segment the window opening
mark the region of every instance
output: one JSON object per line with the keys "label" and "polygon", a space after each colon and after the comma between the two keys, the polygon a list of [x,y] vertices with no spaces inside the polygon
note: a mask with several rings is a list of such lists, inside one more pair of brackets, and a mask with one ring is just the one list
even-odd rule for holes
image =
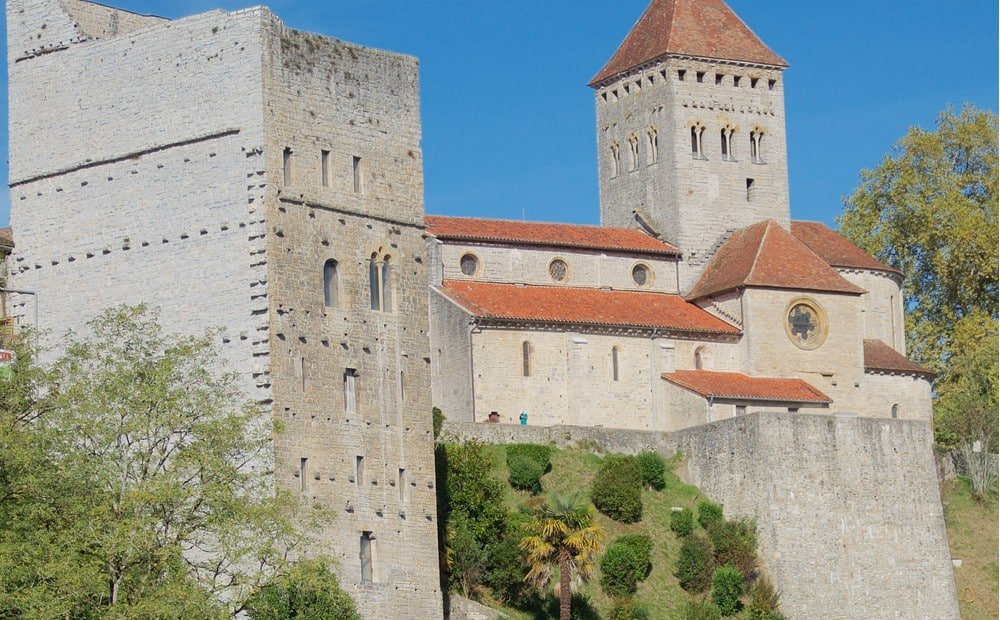
{"label": "window opening", "polygon": [[408,500],[407,473],[405,468],[399,468],[397,483],[400,501],[404,502]]}
{"label": "window opening", "polygon": [[359,194],[363,192],[362,179],[362,158],[358,156],[353,156],[352,159],[353,185],[354,192]]}
{"label": "window opening", "polygon": [[304,393],[307,389],[308,373],[308,368],[307,363],[305,357],[299,357],[299,368],[301,380],[301,389]]}
{"label": "window opening", "polygon": [[283,168],[283,185],[288,186],[292,185],[292,158],[293,154],[291,148],[287,147],[283,149],[283,158],[282,162]]}
{"label": "window opening", "polygon": [[613,381],[619,381],[620,377],[619,370],[619,351],[618,347],[612,347],[612,367]]}
{"label": "window opening", "polygon": [[776,84],[776,80],[772,79],[768,79],[768,86],[769,90],[773,90]]}
{"label": "window opening", "polygon": [[369,265],[370,306],[372,310],[380,310],[381,298],[379,288],[379,265],[377,259],[377,255],[373,253],[370,258]]}
{"label": "window opening", "polygon": [[750,86],[752,89],[756,89],[759,79],[757,78],[751,78],[750,82]]}
{"label": "window opening", "polygon": [[299,470],[300,484],[300,490],[304,492],[308,490],[307,473],[307,468],[308,458],[300,458]]}
{"label": "window opening", "polygon": [[339,304],[339,289],[338,282],[337,261],[333,259],[328,259],[324,264],[323,273],[324,303],[326,307],[337,307]]}
{"label": "window opening", "polygon": [[641,264],[633,266],[632,275],[633,280],[637,286],[645,286],[649,281],[650,271],[648,267]]}
{"label": "window opening", "polygon": [[404,379],[404,371],[401,370],[399,373],[399,385],[400,399],[402,402],[405,398]]}
{"label": "window opening", "polygon": [[685,80],[686,70],[678,70],[677,73],[678,79],[679,81],[683,81]]}
{"label": "window opening", "polygon": [[721,133],[721,153],[724,160],[729,160],[729,146],[727,136],[727,130],[722,128]]}
{"label": "window opening", "polygon": [[331,187],[330,170],[330,150],[321,150],[321,167],[322,187]]}
{"label": "window opening", "polygon": [[345,413],[350,414],[356,413],[357,405],[356,390],[356,386],[358,374],[356,370],[352,368],[346,368],[344,375]]}
{"label": "window opening", "polygon": [[746,178],[746,199],[749,203],[753,200],[754,194],[754,183],[755,183],[753,178]]}
{"label": "window opening", "polygon": [[704,369],[704,347],[697,347],[694,353],[694,364],[696,370],[700,370]]}
{"label": "window opening", "polygon": [[698,146],[697,127],[692,126],[690,131],[691,135],[691,151],[694,156],[698,156]]}
{"label": "window opening", "polygon": [[741,78],[740,76],[734,76],[733,79],[733,85],[734,87],[738,87],[740,86]]}
{"label": "window opening", "polygon": [[363,486],[365,463],[365,457],[361,455],[357,455],[355,459],[355,482],[356,486],[360,488]]}
{"label": "window opening", "polygon": [[549,265],[549,274],[552,279],[557,282],[562,282],[568,279],[568,264],[561,259],[553,259]]}
{"label": "window opening", "polygon": [[692,153],[693,156],[698,159],[707,159],[704,157],[703,144],[703,136],[705,129],[703,126],[698,125],[694,125],[691,129]]}
{"label": "window opening", "polygon": [[891,415],[892,419],[897,419],[899,414],[899,405],[897,404],[893,404],[891,408]]}
{"label": "window opening", "polygon": [[657,130],[653,128],[647,129],[647,143],[649,155],[649,165],[657,163],[658,157],[658,139]]}
{"label": "window opening", "polygon": [[530,342],[524,341],[522,344],[522,375],[525,377],[530,377],[532,368],[531,367],[532,347]]}
{"label": "window opening", "polygon": [[798,413],[799,411],[799,407],[788,407],[788,413]]}
{"label": "window opening", "polygon": [[706,72],[697,72],[696,75],[696,79],[698,83],[702,83],[704,81],[705,73]]}
{"label": "window opening", "polygon": [[363,531],[360,540],[360,551],[361,579],[362,583],[373,583],[373,555],[374,537],[372,532],[368,531]]}
{"label": "window opening", "polygon": [[736,405],[735,408],[735,412],[737,416],[744,415],[747,413],[747,407],[744,405]]}
{"label": "window opening", "polygon": [[473,276],[479,271],[479,260],[474,254],[464,254],[460,260],[460,266],[462,273],[468,276]]}
{"label": "window opening", "polygon": [[629,156],[630,170],[636,170],[638,166],[638,139],[634,134],[628,138],[629,146]]}
{"label": "window opening", "polygon": [[612,159],[612,176],[616,177],[620,174],[621,170],[620,155],[620,146],[616,143],[612,143],[611,147]]}
{"label": "window opening", "polygon": [[723,81],[724,75],[722,74],[717,73],[716,75],[715,73],[715,84],[717,85],[721,85]]}
{"label": "window opening", "polygon": [[382,310],[385,312],[391,312],[393,307],[392,290],[392,271],[390,257],[386,256],[383,260],[381,270]]}

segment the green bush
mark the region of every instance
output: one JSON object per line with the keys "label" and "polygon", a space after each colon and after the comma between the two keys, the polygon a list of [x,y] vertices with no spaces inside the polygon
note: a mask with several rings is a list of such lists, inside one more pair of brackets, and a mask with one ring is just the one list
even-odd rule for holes
{"label": "green bush", "polygon": [[698,522],[704,529],[708,530],[712,524],[723,519],[723,510],[722,506],[706,499],[698,502],[697,506],[698,512]]}
{"label": "green bush", "polygon": [[609,620],[650,620],[650,614],[647,607],[633,598],[626,598],[617,601],[608,616]]}
{"label": "green bush", "polygon": [[713,566],[712,552],[710,542],[701,534],[694,534],[684,539],[678,555],[676,575],[682,588],[690,592],[697,593],[705,591],[710,585]]}
{"label": "green bush", "polygon": [[734,614],[738,611],[743,590],[744,577],[738,568],[730,564],[717,569],[712,576],[712,599],[724,616],[729,616]]}
{"label": "green bush", "polygon": [[678,536],[683,538],[689,535],[693,530],[693,514],[691,510],[683,507],[680,511],[672,511],[670,521],[670,529]]}
{"label": "green bush", "polygon": [[495,543],[488,545],[486,549],[486,564],[482,578],[482,583],[490,588],[493,598],[499,602],[509,606],[518,606],[522,604],[530,597],[532,593],[530,584],[524,581],[526,570],[523,564],[523,554],[519,546],[520,539],[522,534],[517,525],[509,525],[510,533],[506,538]]}
{"label": "green bush", "polygon": [[546,445],[526,444],[513,444],[506,447],[506,456],[509,474],[509,481],[511,486],[517,489],[529,491],[533,493],[541,492],[540,478],[549,470],[552,447]]}
{"label": "green bush", "polygon": [[651,489],[660,490],[664,489],[666,485],[665,481],[666,465],[662,456],[657,453],[650,451],[643,451],[635,458],[637,458],[645,485]]}
{"label": "green bush", "polygon": [[780,595],[775,589],[771,581],[766,577],[761,577],[755,581],[748,591],[747,616],[750,620],[776,620],[780,615],[778,608],[780,604]]}
{"label": "green bush", "polygon": [[338,580],[321,561],[303,561],[294,566],[288,574],[278,577],[251,595],[245,607],[250,620],[285,620],[292,618],[303,620],[361,620],[353,601],[348,594],[341,589]]}
{"label": "green bush", "polygon": [[620,536],[612,544],[608,546],[600,561],[601,576],[600,581],[602,589],[611,597],[623,597],[636,593],[637,583],[644,580],[649,574],[652,567],[650,557],[652,549],[652,541],[648,536],[635,534]]}
{"label": "green bush", "polygon": [[591,495],[592,502],[598,510],[611,518],[624,523],[638,522],[642,515],[642,501],[641,496],[643,485],[642,477],[637,458],[628,456],[612,455],[605,459],[593,481]]}
{"label": "green bush", "polygon": [[681,609],[680,620],[721,620],[721,614],[717,606],[709,600],[704,599],[697,601],[688,601]]}
{"label": "green bush", "polygon": [[432,407],[432,415],[433,435],[435,439],[439,438],[446,417],[438,407]]}
{"label": "green bush", "polygon": [[537,462],[547,471],[550,464],[550,460],[554,450],[553,446],[538,444],[510,444],[506,446],[505,451],[508,459],[515,455],[521,455]]}
{"label": "green bush", "polygon": [[727,521],[723,519],[711,524],[708,530],[715,552],[715,561],[717,565],[722,566],[729,564],[736,566],[747,579],[755,572],[757,562],[756,545],[756,527],[753,521],[744,519],[733,521]]}

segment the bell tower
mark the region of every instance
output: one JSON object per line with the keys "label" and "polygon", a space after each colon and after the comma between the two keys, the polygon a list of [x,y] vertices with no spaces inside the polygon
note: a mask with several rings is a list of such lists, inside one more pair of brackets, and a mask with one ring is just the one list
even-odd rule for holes
{"label": "bell tower", "polygon": [[731,231],[770,218],[789,228],[789,209],[782,71],[789,65],[762,42],[722,0],[653,0],[610,60],[588,84],[595,90],[601,215],[602,225],[651,229],[682,250],[681,291],[685,292],[696,280],[709,259]]}

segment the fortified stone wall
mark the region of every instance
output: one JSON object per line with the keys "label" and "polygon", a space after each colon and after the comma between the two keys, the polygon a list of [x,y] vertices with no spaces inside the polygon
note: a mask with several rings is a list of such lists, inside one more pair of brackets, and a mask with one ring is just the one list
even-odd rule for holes
{"label": "fortified stone wall", "polygon": [[[272,16],[266,24],[264,100],[268,227],[269,310],[272,354],[270,365],[275,417],[283,422],[283,432],[275,438],[276,480],[336,510],[335,522],[324,531],[324,543],[332,545],[338,576],[366,618],[440,618],[443,612],[439,581],[428,330],[428,279],[423,228],[423,194],[418,65],[417,59],[288,29]],[[325,281],[325,264],[335,260],[335,273]]]}
{"label": "fortified stone wall", "polygon": [[728,517],[749,517],[757,520],[760,549],[766,569],[782,593],[782,609],[791,619],[958,619],[957,600],[931,445],[932,432],[925,422],[824,415],[804,415],[772,412],[751,414],[673,433],[577,427],[526,427],[490,424],[445,424],[447,439],[476,439],[492,443],[554,443],[561,447],[581,446],[631,454],[650,449],[669,457],[681,450],[689,479],[707,495],[723,504]]}
{"label": "fortified stone wall", "polygon": [[931,424],[928,414],[932,411],[932,383],[925,378],[909,375],[885,374],[866,372],[864,378],[866,412],[874,417],[892,418],[893,406],[898,406],[896,410],[899,419],[920,420],[925,424]]}
{"label": "fortified stone wall", "polygon": [[446,416],[456,421],[474,422],[473,393],[473,367],[470,316],[443,295],[432,289],[429,293],[430,317],[429,335],[432,346],[438,347],[432,353],[432,403],[443,411]]}

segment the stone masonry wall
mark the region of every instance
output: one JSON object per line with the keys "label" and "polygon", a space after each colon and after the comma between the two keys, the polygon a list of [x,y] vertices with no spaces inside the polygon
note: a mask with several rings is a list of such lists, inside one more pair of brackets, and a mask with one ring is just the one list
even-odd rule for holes
{"label": "stone masonry wall", "polygon": [[[324,532],[319,551],[333,550],[341,583],[353,595],[364,618],[441,618],[443,613],[439,581],[428,330],[428,277],[423,222],[423,189],[418,70],[417,59],[288,29],[272,17],[266,27],[264,101],[267,201],[270,340],[273,352],[270,362],[275,417],[283,422],[283,431],[275,440],[276,480],[336,511],[335,521]],[[392,296],[372,309],[369,259],[390,262],[389,284],[378,275]],[[327,306],[324,296],[324,263],[336,260],[335,301]],[[372,539],[372,579],[363,578],[360,542],[367,532]],[[346,375],[353,374],[356,408],[349,409]]]}
{"label": "stone masonry wall", "polygon": [[633,454],[650,448],[668,457],[681,450],[689,480],[715,501],[723,503],[727,517],[747,516],[757,520],[760,550],[766,569],[782,593],[782,610],[791,619],[958,619],[957,601],[931,445],[931,431],[924,422],[823,415],[801,415],[786,413],[755,413],[673,433],[575,427],[525,427],[491,424],[446,424],[445,436],[452,440],[473,438],[493,443],[527,442],[586,447]]}
{"label": "stone masonry wall", "polygon": [[446,416],[457,421],[474,422],[473,407],[473,367],[471,343],[471,317],[453,302],[432,288],[429,292],[429,306],[430,320],[429,331],[431,344],[434,348],[431,353],[432,365],[432,404],[443,411]]}
{"label": "stone masonry wall", "polygon": [[900,276],[886,272],[867,270],[859,270],[837,269],[838,273],[852,283],[865,289],[867,293],[861,299],[862,304],[861,308],[864,327],[864,338],[881,340],[905,356],[905,338],[903,302],[901,288]]}

